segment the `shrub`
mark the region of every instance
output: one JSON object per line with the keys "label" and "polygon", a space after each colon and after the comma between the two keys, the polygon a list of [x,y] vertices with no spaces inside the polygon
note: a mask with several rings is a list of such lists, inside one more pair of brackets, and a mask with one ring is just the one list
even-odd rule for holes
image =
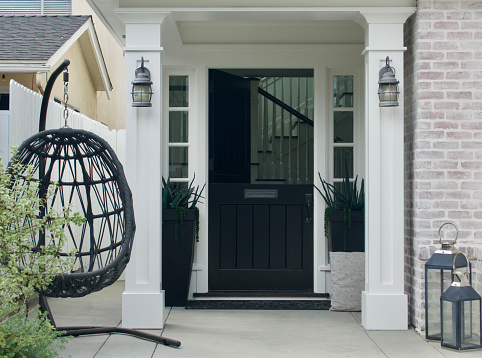
{"label": "shrub", "polygon": [[[58,357],[58,351],[64,340],[58,339],[59,333],[55,331],[43,313],[34,314],[27,311],[27,300],[35,293],[48,285],[57,273],[70,271],[74,262],[69,258],[60,258],[57,254],[64,244],[65,238],[64,227],[70,223],[80,224],[84,219],[77,213],[72,215],[69,207],[58,213],[51,207],[43,217],[39,214],[42,207],[48,207],[49,198],[51,198],[54,188],[43,198],[39,197],[39,182],[32,177],[32,168],[23,168],[15,162],[15,157],[7,171],[0,162],[0,357]],[[34,248],[32,238],[40,232],[45,233],[46,244]]]}

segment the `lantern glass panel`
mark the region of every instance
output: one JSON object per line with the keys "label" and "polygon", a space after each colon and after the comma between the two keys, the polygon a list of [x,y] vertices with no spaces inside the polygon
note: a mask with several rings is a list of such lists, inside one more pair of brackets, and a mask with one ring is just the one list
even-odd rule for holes
{"label": "lantern glass panel", "polygon": [[380,84],[380,102],[398,102],[398,84]]}
{"label": "lantern glass panel", "polygon": [[435,339],[439,340],[441,331],[440,322],[440,295],[449,287],[452,282],[452,270],[428,269],[426,271],[426,315],[426,335],[427,339]]}
{"label": "lantern glass panel", "polygon": [[134,103],[148,103],[150,102],[151,94],[151,89],[150,84],[134,84],[133,87],[133,99]]}
{"label": "lantern glass panel", "polygon": [[462,310],[461,314],[463,319],[461,326],[462,330],[461,335],[461,349],[466,349],[475,348],[481,344],[480,333],[480,301],[464,301],[461,306]]}
{"label": "lantern glass panel", "polygon": [[457,319],[456,310],[457,306],[456,302],[441,300],[442,324],[442,337],[441,341],[443,345],[451,346],[451,347],[455,348],[457,344],[457,339],[456,334],[457,330],[456,327]]}

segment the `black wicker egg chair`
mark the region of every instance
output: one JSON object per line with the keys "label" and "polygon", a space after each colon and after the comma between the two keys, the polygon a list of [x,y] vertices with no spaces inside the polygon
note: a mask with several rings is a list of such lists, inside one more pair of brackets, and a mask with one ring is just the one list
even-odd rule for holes
{"label": "black wicker egg chair", "polygon": [[[58,254],[66,257],[70,251],[75,250],[75,264],[72,272],[57,274],[52,283],[39,294],[40,305],[42,310],[46,311],[51,322],[57,330],[64,331],[65,336],[106,333],[123,333],[175,347],[180,346],[180,341],[121,327],[57,327],[48,304],[46,297],[81,297],[100,290],[112,284],[119,278],[129,261],[135,232],[135,223],[132,196],[121,164],[112,148],[105,140],[88,131],[65,127],[57,129],[45,130],[46,115],[49,95],[56,78],[70,64],[67,59],[52,74],[47,84],[41,110],[39,132],[23,142],[18,149],[17,161],[24,168],[33,167],[33,177],[39,181],[39,195],[45,197],[49,187],[54,183],[53,194],[39,215],[54,209],[58,211],[70,205],[72,212],[80,212],[86,219],[82,226],[71,225],[65,229],[67,239],[64,252]],[[33,238],[33,248],[46,244],[45,233],[40,233]]]}

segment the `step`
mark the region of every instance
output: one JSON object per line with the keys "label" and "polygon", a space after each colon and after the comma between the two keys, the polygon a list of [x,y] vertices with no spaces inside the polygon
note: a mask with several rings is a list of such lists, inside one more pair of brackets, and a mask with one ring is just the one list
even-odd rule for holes
{"label": "step", "polygon": [[254,299],[226,299],[202,300],[187,301],[186,309],[207,309],[216,310],[220,309],[239,310],[329,310],[331,305],[330,300],[326,299],[282,299],[278,300]]}
{"label": "step", "polygon": [[251,290],[235,291],[231,290],[225,291],[217,290],[215,291],[210,291],[206,293],[194,293],[193,295],[196,300],[241,300],[245,299],[272,300],[286,299],[309,300],[325,300],[329,298],[329,293],[316,293],[312,291],[267,291]]}

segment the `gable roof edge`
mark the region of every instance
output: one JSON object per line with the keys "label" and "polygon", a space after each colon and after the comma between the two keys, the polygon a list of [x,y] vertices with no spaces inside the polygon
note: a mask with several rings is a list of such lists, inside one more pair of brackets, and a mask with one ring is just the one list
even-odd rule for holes
{"label": "gable roof edge", "polygon": [[[110,93],[113,87],[109,77],[105,62],[93,23],[91,16],[87,21],[50,57],[46,64],[49,67],[53,67],[57,62],[61,61],[66,52],[73,46],[75,42],[80,41],[81,43],[81,47],[85,57],[91,56],[96,59],[94,64],[86,59],[87,65],[97,91],[105,91],[108,99],[110,99]],[[86,35],[90,43],[88,47],[82,45],[82,40]],[[95,81],[96,77],[100,79],[100,81]],[[92,53],[85,53],[90,51]]]}

